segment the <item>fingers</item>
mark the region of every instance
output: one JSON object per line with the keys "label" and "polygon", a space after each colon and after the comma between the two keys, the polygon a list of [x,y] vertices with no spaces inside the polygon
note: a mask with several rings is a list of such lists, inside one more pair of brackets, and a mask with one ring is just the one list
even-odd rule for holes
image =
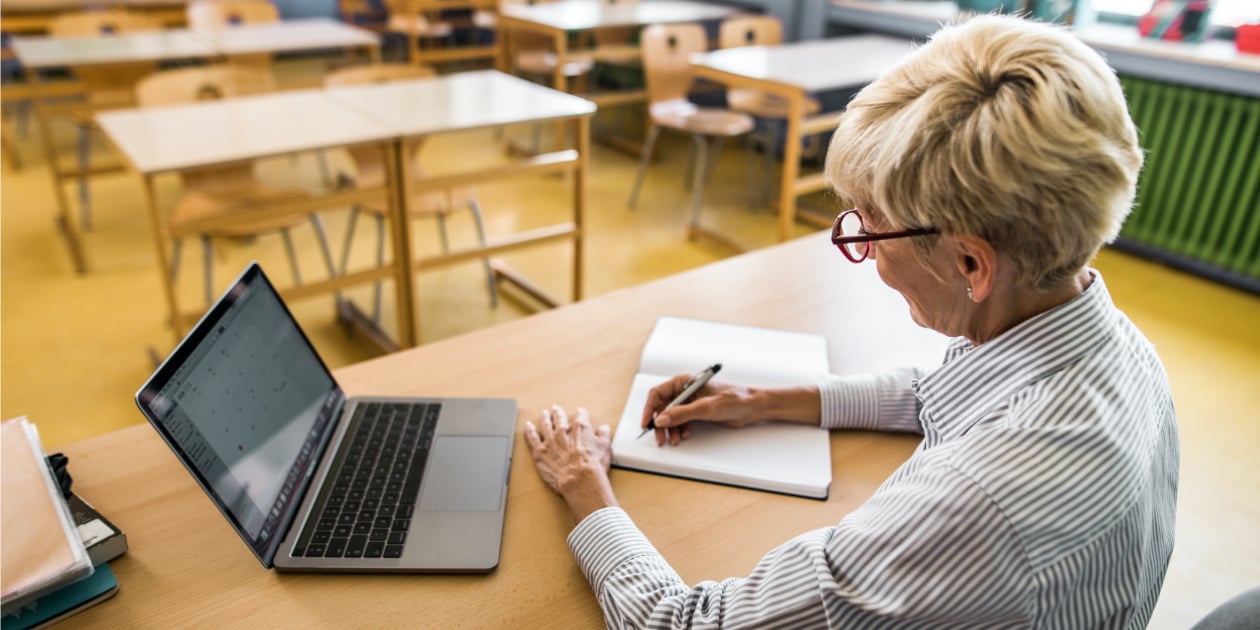
{"label": "fingers", "polygon": [[640,427],[646,429],[655,414],[665,407],[675,397],[684,389],[691,376],[687,374],[680,374],[660,384],[650,390],[641,419]]}
{"label": "fingers", "polygon": [[568,416],[564,409],[557,405],[552,405],[552,414],[554,417],[555,429],[560,432],[567,433],[570,427]]}
{"label": "fingers", "polygon": [[541,446],[541,439],[535,426],[532,422],[528,421],[527,420],[524,431],[526,440],[531,452],[536,452]]}

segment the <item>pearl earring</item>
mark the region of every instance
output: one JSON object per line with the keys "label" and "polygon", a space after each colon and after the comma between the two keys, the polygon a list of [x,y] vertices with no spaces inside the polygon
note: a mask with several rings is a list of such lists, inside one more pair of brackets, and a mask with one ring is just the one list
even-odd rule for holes
{"label": "pearl earring", "polygon": [[966,291],[968,299],[974,302],[975,301],[972,288],[969,286]]}

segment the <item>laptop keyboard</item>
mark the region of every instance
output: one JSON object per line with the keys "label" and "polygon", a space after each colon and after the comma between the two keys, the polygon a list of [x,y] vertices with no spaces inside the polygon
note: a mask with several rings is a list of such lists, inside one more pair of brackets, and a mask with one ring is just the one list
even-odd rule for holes
{"label": "laptop keyboard", "polygon": [[436,403],[365,403],[357,406],[345,444],[337,455],[314,509],[293,552],[295,557],[356,558],[398,558],[402,555],[441,405]]}

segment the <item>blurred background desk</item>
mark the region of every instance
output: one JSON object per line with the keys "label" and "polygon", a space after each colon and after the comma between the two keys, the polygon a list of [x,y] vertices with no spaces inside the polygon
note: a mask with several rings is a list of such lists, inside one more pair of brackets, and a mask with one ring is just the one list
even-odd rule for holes
{"label": "blurred background desk", "polygon": [[[780,241],[789,240],[797,213],[797,197],[826,189],[822,171],[800,178],[800,159],[802,140],[809,135],[830,134],[836,127],[840,112],[834,111],[805,116],[805,100],[808,95],[839,88],[864,86],[897,64],[912,48],[908,40],[876,35],[863,35],[843,38],[792,43],[773,46],[750,46],[713,51],[693,59],[692,64],[697,76],[719,82],[734,88],[751,88],[780,96],[789,103],[778,202]],[[814,221],[821,227],[829,227],[834,217],[826,216]]]}
{"label": "blurred background desk", "polygon": [[[532,465],[524,438],[516,441],[500,567],[487,576],[389,576],[281,574],[263,569],[150,427],[137,426],[66,447],[78,491],[127,533],[130,550],[111,564],[121,585],[118,596],[67,621],[67,626],[169,627],[174,626],[375,626],[592,628],[602,625],[602,612],[563,542],[573,523],[562,501],[542,484]],[[517,397],[523,423],[551,404],[588,407],[596,423],[614,423],[619,416],[643,345],[658,315],[664,313],[827,334],[832,370],[843,373],[940,360],[944,339],[912,324],[902,298],[881,284],[872,265],[851,265],[819,234],[599,298],[336,371],[340,383],[352,395],[377,394]],[[747,574],[764,553],[798,533],[837,522],[860,503],[915,449],[917,437],[836,431],[832,436],[833,481],[828,501],[817,501],[621,470],[612,471],[612,482],[624,507],[688,582]]]}

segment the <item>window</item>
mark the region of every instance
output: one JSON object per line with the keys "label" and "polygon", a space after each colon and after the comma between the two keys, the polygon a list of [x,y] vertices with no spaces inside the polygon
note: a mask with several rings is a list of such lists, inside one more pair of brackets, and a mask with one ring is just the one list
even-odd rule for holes
{"label": "window", "polygon": [[[1211,23],[1215,25],[1233,27],[1243,24],[1260,22],[1260,3],[1255,0],[1215,0],[1212,4]],[[1100,13],[1107,13],[1133,17],[1135,19],[1150,9],[1155,0],[1088,0],[1092,9]]]}

